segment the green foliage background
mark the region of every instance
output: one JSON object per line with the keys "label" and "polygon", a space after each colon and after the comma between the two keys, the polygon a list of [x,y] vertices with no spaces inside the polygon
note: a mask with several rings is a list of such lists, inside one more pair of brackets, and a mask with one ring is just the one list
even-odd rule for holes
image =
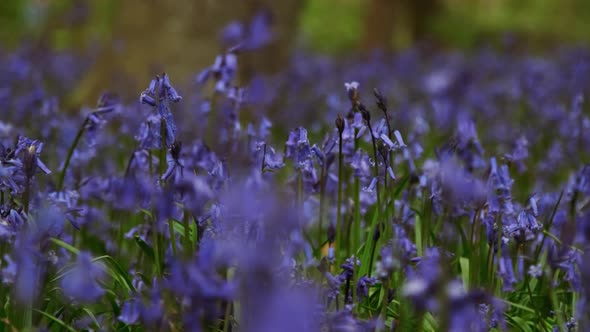
{"label": "green foliage background", "polygon": [[[564,43],[589,43],[590,37],[590,1],[580,0],[501,0],[493,1],[443,0],[443,8],[435,21],[427,23],[433,36],[447,45],[464,48],[474,47],[485,37],[498,36],[508,31],[529,38],[533,46],[546,47]],[[341,53],[355,48],[358,44],[363,27],[364,9],[368,0],[308,0],[301,21],[300,34],[305,44],[317,51],[332,53]],[[49,31],[42,31],[49,16],[58,15],[74,3],[73,0],[42,1],[38,0],[2,0],[0,4],[0,43],[16,47],[25,37],[38,36],[48,32],[52,45],[58,48],[68,47],[76,39],[71,36],[71,32],[58,28]],[[109,22],[117,10],[116,0],[89,0],[90,22],[84,26],[85,38],[100,39],[109,35]],[[401,28],[397,30],[394,44],[399,47],[409,46],[410,41],[406,38],[402,23]]]}

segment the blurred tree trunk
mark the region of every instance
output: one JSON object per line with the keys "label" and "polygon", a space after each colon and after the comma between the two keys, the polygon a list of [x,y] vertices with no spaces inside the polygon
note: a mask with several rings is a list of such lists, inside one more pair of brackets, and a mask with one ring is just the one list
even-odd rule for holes
{"label": "blurred tree trunk", "polygon": [[[247,72],[260,71],[273,72],[285,66],[297,31],[297,19],[302,6],[303,0],[284,0],[280,1],[266,0],[201,0],[197,1],[185,0],[168,1],[164,0],[125,0],[118,3],[109,36],[102,46],[96,63],[75,92],[70,104],[77,105],[86,103],[94,103],[103,90],[109,90],[121,93],[126,99],[133,98],[146,88],[151,77],[166,70],[174,84],[187,85],[198,71],[212,64],[216,55],[222,51],[219,41],[219,32],[229,22],[239,20],[247,24],[249,18],[261,8],[268,8],[272,13],[274,26],[277,36],[276,40],[255,54],[246,54],[239,64],[248,67]],[[244,78],[252,76],[248,73]]]}
{"label": "blurred tree trunk", "polygon": [[252,17],[262,10],[269,10],[271,14],[271,19],[274,26],[273,31],[275,39],[272,43],[255,52],[242,56],[240,72],[240,80],[247,83],[255,73],[265,73],[270,74],[279,72],[288,64],[291,52],[294,46],[297,35],[299,18],[304,8],[305,0],[283,0],[279,1],[267,0],[248,0],[247,16]]}
{"label": "blurred tree trunk", "polygon": [[394,30],[397,4],[398,0],[370,0],[367,9],[367,13],[365,19],[365,26],[364,35],[362,41],[362,46],[364,50],[369,51],[376,50],[391,51],[393,44]]}
{"label": "blurred tree trunk", "polygon": [[431,22],[439,13],[442,8],[441,0],[408,0],[407,3],[409,6],[409,14],[411,23],[411,36],[414,41],[421,41],[430,37],[429,34],[429,30]]}
{"label": "blurred tree trunk", "polygon": [[441,8],[440,0],[369,0],[365,20],[365,27],[363,37],[361,42],[364,50],[368,52],[375,50],[391,51],[393,48],[393,42],[396,35],[402,33],[408,36],[408,42],[412,43],[426,39],[429,32],[429,25],[432,19],[437,15]]}

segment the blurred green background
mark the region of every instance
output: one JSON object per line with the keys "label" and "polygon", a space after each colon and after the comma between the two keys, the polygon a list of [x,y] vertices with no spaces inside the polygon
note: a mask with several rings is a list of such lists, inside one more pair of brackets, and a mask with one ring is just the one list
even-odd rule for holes
{"label": "blurred green background", "polygon": [[[426,41],[441,48],[459,48],[468,50],[483,45],[504,45],[507,40],[514,40],[513,44],[528,51],[541,51],[565,44],[588,44],[590,40],[590,1],[586,0],[280,0],[71,0],[1,0],[0,5],[0,49],[25,47],[38,49],[65,50],[95,57],[93,68],[75,94],[76,103],[92,100],[106,87],[113,89],[121,87],[140,89],[157,72],[166,70],[174,80],[186,83],[192,79],[192,74],[209,65],[222,48],[219,42],[219,31],[228,23],[236,20],[245,23],[260,10],[268,10],[272,15],[272,30],[276,38],[271,44],[253,54],[245,54],[240,62],[251,72],[274,73],[284,67],[295,47],[337,56],[371,53],[375,50],[391,52],[409,47],[421,41]],[[241,78],[247,82],[248,74]]]}

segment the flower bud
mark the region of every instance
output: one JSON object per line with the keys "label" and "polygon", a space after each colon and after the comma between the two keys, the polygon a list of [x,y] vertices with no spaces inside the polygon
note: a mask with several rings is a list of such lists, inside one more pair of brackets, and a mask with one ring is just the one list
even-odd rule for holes
{"label": "flower bud", "polygon": [[349,83],[345,83],[345,87],[347,91],[349,99],[353,105],[357,103],[359,98],[358,87],[359,87],[359,83],[355,81]]}
{"label": "flower bud", "polygon": [[335,121],[335,125],[338,130],[338,131],[341,136],[343,132],[345,127],[345,123],[344,120],[340,114],[339,113]]}
{"label": "flower bud", "polygon": [[371,121],[370,120],[371,118],[370,113],[363,104],[359,104],[358,107],[358,109],[361,114],[363,118],[367,123]]}
{"label": "flower bud", "polygon": [[373,91],[376,98],[377,99],[376,104],[380,110],[381,109],[385,114],[387,111],[387,102],[379,89],[375,88]]}

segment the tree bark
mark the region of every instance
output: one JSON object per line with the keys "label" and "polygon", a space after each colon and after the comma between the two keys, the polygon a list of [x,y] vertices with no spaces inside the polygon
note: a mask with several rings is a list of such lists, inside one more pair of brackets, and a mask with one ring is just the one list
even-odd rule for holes
{"label": "tree bark", "polygon": [[362,49],[370,52],[375,50],[388,51],[392,51],[393,42],[396,11],[398,7],[397,0],[370,0],[367,9],[367,13],[365,17],[365,26],[364,35],[362,41]]}
{"label": "tree bark", "polygon": [[[429,37],[429,26],[433,18],[437,15],[441,8],[440,0],[370,0],[368,4],[365,19],[365,27],[363,37],[361,42],[362,49],[366,52],[372,52],[376,50],[387,51],[393,50],[393,43],[396,33],[405,32],[409,39],[410,43],[421,41]],[[401,30],[406,31],[396,31],[396,29]]]}

